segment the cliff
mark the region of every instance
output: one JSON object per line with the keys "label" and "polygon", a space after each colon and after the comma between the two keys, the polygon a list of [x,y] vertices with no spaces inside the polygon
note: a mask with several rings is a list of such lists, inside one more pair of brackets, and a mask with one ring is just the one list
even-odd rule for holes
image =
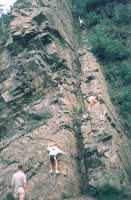
{"label": "cliff", "polygon": [[[131,150],[130,142],[119,122],[119,119],[113,107],[108,94],[106,83],[99,64],[90,52],[88,48],[82,43],[86,31],[80,28],[79,21],[75,21],[72,16],[72,5],[71,0],[29,0],[15,3],[11,16],[10,31],[5,40],[1,40],[0,44],[3,51],[1,55],[0,66],[1,94],[0,98],[1,110],[0,123],[1,137],[0,148],[1,152],[0,159],[0,171],[2,172],[0,176],[0,200],[11,200],[10,185],[12,175],[17,169],[17,164],[22,163],[28,180],[28,200],[37,199],[41,200],[54,199],[58,199],[78,196],[82,194],[86,194],[90,188],[97,188],[104,183],[108,183],[117,186],[118,189],[122,189],[127,195],[130,195],[131,186],[131,176],[130,174],[131,162],[130,156]],[[57,142],[60,148],[68,154],[58,156],[60,175],[54,174],[49,174],[49,156],[46,148],[48,142]],[[99,102],[88,111],[88,104],[87,97],[95,94],[99,96]]]}

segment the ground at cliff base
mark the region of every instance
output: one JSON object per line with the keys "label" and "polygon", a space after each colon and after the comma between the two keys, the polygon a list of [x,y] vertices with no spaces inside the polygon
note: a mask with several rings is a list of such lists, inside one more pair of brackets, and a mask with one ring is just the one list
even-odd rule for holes
{"label": "ground at cliff base", "polygon": [[95,198],[88,195],[85,196],[78,197],[65,199],[63,200],[99,200]]}

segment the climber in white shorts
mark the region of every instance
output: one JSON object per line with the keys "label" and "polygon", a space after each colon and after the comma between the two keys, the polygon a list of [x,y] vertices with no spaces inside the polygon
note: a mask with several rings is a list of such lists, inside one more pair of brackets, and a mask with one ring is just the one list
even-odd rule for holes
{"label": "climber in white shorts", "polygon": [[49,146],[48,144],[47,149],[47,150],[51,152],[49,153],[50,159],[50,169],[49,173],[53,173],[53,168],[52,170],[53,166],[53,162],[55,162],[56,173],[60,173],[60,171],[58,169],[58,163],[57,158],[56,158],[59,153],[66,154],[58,148],[58,144],[53,145],[55,146]]}

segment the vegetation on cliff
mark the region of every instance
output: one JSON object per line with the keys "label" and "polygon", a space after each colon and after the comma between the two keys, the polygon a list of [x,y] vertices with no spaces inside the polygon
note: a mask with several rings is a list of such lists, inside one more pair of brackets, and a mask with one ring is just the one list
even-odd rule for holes
{"label": "vegetation on cliff", "polygon": [[7,12],[6,14],[1,11],[4,10],[0,8],[0,34],[2,34],[6,31],[5,30],[8,26],[10,22],[10,12]]}
{"label": "vegetation on cliff", "polygon": [[124,200],[122,199],[128,200],[124,198],[124,193],[120,190],[119,190],[114,186],[107,183],[108,184],[103,184],[100,188],[96,189],[94,189],[90,190],[90,194],[95,197],[96,197],[101,200],[106,200],[104,199],[109,200],[114,200],[112,199],[119,200]]}
{"label": "vegetation on cliff", "polygon": [[130,25],[131,11],[131,7],[128,0],[124,1],[120,0],[108,0],[104,1],[100,0],[84,0],[80,2],[79,0],[74,0],[73,2],[74,6],[73,13],[77,20],[79,15],[84,21],[83,27],[88,30],[88,35],[86,36],[87,40],[87,45],[90,45],[92,51],[99,61],[103,67],[104,74],[106,79],[110,86],[109,93],[112,101],[116,107],[118,113],[122,118],[121,122],[128,130],[131,126],[131,94],[130,90],[131,86],[131,67],[130,58],[131,52],[130,45],[130,39],[129,34],[131,26]]}

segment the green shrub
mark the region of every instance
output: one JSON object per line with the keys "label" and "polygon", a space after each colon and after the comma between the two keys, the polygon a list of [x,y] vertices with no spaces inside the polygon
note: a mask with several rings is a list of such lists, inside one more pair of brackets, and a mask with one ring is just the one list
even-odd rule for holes
{"label": "green shrub", "polygon": [[114,93],[116,94],[111,94],[111,100],[114,101],[112,102],[116,104],[119,109],[118,112],[119,115],[122,115],[125,120],[124,122],[123,120],[123,122],[126,127],[126,128],[130,128],[131,126],[131,103],[130,105],[131,99],[130,88],[130,84],[127,88],[127,85],[126,88],[123,88],[122,86],[121,90],[121,94]]}
{"label": "green shrub", "polygon": [[121,0],[81,0],[83,1],[77,0],[72,0],[74,5],[76,5],[77,8],[76,13],[79,12],[77,13],[82,14],[82,17],[87,12],[92,11],[90,10],[95,10],[99,7],[104,6],[109,3],[113,3],[115,2],[124,4],[128,3],[128,0],[123,0],[125,1]]}
{"label": "green shrub", "polygon": [[24,28],[22,28],[22,34],[24,34],[26,29]]}
{"label": "green shrub", "polygon": [[87,26],[92,26],[98,24],[102,18],[102,16],[97,14],[94,12],[90,12],[90,13],[86,15],[85,22]]}
{"label": "green shrub", "polygon": [[66,47],[67,43],[64,37],[63,36],[60,40],[61,44],[64,48]]}
{"label": "green shrub", "polygon": [[83,113],[83,110],[81,106],[77,112],[78,116],[80,116],[81,117]]}
{"label": "green shrub", "polygon": [[87,12],[86,11],[86,4],[87,0],[81,0],[83,1],[78,0],[74,0],[73,3],[75,6],[73,10],[72,11],[74,16],[78,17],[79,16],[84,17],[85,16]]}
{"label": "green shrub", "polygon": [[109,60],[107,61],[121,60],[127,58],[130,54],[130,49],[126,48],[121,40],[117,39],[112,35],[109,35],[108,31],[104,27],[98,26],[93,29],[93,31],[88,38],[89,42],[89,43],[91,46],[91,51],[101,60]]}
{"label": "green shrub", "polygon": [[111,84],[114,84],[112,85],[116,86],[114,85],[116,81],[117,81],[117,79],[121,81],[121,86],[129,86],[127,85],[131,84],[131,66],[128,62],[124,62],[121,64],[122,63],[115,65],[117,66],[111,65],[112,66],[108,65],[108,68],[107,77]]}
{"label": "green shrub", "polygon": [[125,87],[125,91],[123,91],[123,94],[118,96],[117,99],[117,104],[121,106],[121,111],[122,113],[125,112],[129,112],[127,113],[131,114],[131,93],[129,89],[128,91]]}
{"label": "green shrub", "polygon": [[130,23],[131,15],[131,8],[126,6],[122,4],[118,4],[118,5],[114,7],[115,11],[115,16],[114,20],[118,22],[124,22],[125,24],[129,24]]}
{"label": "green shrub", "polygon": [[90,190],[90,194],[95,197],[99,198],[99,199],[103,200],[107,199],[105,200],[123,200],[124,195],[122,191],[119,190],[114,186],[107,183],[108,184],[103,184],[100,188],[96,189],[94,189]]}
{"label": "green shrub", "polygon": [[124,85],[126,85],[131,84],[131,65],[128,63],[124,62],[124,64],[123,62],[121,66],[120,64],[119,71],[119,76],[120,76],[122,80]]}
{"label": "green shrub", "polygon": [[62,199],[66,199],[71,197],[67,194],[63,193],[62,193]]}

